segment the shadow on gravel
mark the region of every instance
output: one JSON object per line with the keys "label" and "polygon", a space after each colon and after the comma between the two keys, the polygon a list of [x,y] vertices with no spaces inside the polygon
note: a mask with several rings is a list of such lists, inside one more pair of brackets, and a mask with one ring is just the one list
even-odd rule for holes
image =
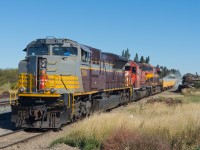
{"label": "shadow on gravel", "polygon": [[17,129],[16,128],[12,122],[11,124],[11,112],[6,112],[8,113],[4,113],[0,114],[0,128],[4,129],[13,130],[13,131]]}
{"label": "shadow on gravel", "polygon": [[181,91],[177,89],[177,90],[170,91],[170,92],[175,93],[181,93]]}

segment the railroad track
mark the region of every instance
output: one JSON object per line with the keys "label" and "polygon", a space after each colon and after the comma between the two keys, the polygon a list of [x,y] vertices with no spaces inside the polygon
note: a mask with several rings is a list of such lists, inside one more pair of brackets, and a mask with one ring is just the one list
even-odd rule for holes
{"label": "railroad track", "polygon": [[9,95],[5,94],[7,95],[0,95],[0,99],[8,99],[9,97]]}
{"label": "railroad track", "polygon": [[9,106],[10,105],[10,101],[9,100],[7,101],[0,101],[0,107],[3,106]]}
{"label": "railroad track", "polygon": [[35,132],[31,131],[33,132],[26,132],[25,129],[19,129],[21,130],[14,131],[10,133],[5,134],[0,136],[0,149],[2,149],[15,145],[19,143],[25,142],[31,139],[35,138],[44,134],[49,131],[38,132],[40,131]]}

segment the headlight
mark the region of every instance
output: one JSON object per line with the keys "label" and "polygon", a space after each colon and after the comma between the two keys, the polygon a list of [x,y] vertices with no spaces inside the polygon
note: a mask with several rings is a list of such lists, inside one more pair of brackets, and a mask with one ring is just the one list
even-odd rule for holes
{"label": "headlight", "polygon": [[20,87],[18,90],[19,93],[24,93],[25,92],[25,88],[24,87]]}
{"label": "headlight", "polygon": [[52,94],[56,92],[56,89],[55,88],[51,88],[50,91],[51,95]]}

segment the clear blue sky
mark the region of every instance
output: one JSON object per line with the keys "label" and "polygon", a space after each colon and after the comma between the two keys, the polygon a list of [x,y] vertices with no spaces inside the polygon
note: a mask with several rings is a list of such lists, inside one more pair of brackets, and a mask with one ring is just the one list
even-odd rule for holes
{"label": "clear blue sky", "polygon": [[150,56],[150,62],[154,65],[158,64],[167,66],[169,68],[174,68],[178,69],[183,73],[189,72],[193,73],[197,72],[200,73],[200,0],[97,0],[31,0],[2,0],[0,3],[0,43],[1,47],[0,64],[0,68],[16,68],[20,59],[23,59],[26,54],[22,51],[29,42],[38,38],[43,38],[47,36],[53,36],[63,38],[69,38],[81,43],[106,51],[120,54],[123,49],[129,48],[132,59],[136,52],[140,55]]}

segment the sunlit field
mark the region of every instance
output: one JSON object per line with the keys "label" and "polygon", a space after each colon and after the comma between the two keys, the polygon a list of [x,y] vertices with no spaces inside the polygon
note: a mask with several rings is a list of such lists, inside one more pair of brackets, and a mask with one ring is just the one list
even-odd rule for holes
{"label": "sunlit field", "polygon": [[[195,103],[199,100],[197,99],[193,103],[193,96],[191,102],[188,96],[183,99],[184,103],[176,103],[171,105],[161,102],[141,104],[139,105],[131,105],[127,106],[127,108],[120,111],[116,111],[109,113],[97,113],[88,118],[85,119],[74,124],[74,126],[70,133],[62,138],[55,141],[51,144],[51,146],[59,143],[63,143],[83,149],[150,149],[197,149],[200,141],[200,103]],[[200,96],[199,99],[200,102]]]}

